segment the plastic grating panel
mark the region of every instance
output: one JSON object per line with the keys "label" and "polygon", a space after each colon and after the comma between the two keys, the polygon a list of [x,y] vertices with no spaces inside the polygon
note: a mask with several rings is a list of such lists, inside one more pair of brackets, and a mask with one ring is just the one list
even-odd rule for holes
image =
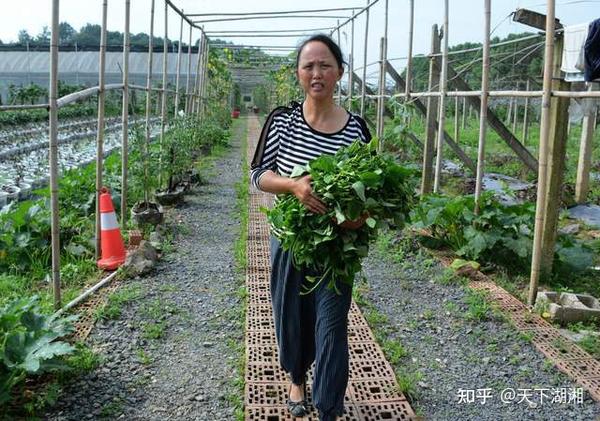
{"label": "plastic grating panel", "polygon": [[349,343],[360,342],[371,342],[376,341],[369,327],[365,326],[352,326],[352,325],[348,327],[348,337]]}
{"label": "plastic grating panel", "polygon": [[249,346],[247,349],[247,359],[249,363],[266,364],[275,365],[279,363],[278,351],[276,345],[267,345],[263,346]]}
{"label": "plastic grating panel", "polygon": [[271,298],[270,293],[266,292],[261,292],[263,293],[252,293],[248,295],[248,305],[267,305],[271,303]]}
{"label": "plastic grating panel", "polygon": [[364,404],[372,402],[382,402],[400,400],[404,400],[404,396],[399,391],[396,382],[391,379],[384,378],[382,379],[376,379],[361,381],[355,381],[351,383],[351,388],[350,393],[352,397],[352,401],[357,404]]}
{"label": "plastic grating panel", "polygon": [[253,306],[248,306],[247,311],[246,317],[250,319],[256,320],[267,319],[273,319],[272,311],[272,307],[269,305],[259,306],[255,306],[251,305]]}
{"label": "plastic grating panel", "polygon": [[274,346],[277,344],[276,339],[275,332],[266,331],[250,331],[246,337],[246,346],[263,346],[267,345]]}
{"label": "plastic grating panel", "polygon": [[385,360],[367,360],[353,359],[351,355],[350,364],[350,380],[369,380],[375,378],[395,378],[395,374],[393,370]]}
{"label": "plastic grating panel", "polygon": [[264,319],[254,319],[246,318],[246,327],[247,335],[251,331],[274,330],[274,323],[272,318]]}
{"label": "plastic grating panel", "polygon": [[392,420],[396,421],[405,420],[414,420],[417,418],[406,400],[400,401],[363,405],[365,404],[354,405],[358,414],[358,419],[365,421],[373,421]]}
{"label": "plastic grating panel", "polygon": [[587,390],[591,397],[597,401],[600,401],[600,377],[595,377],[591,378],[581,378],[577,381]]}
{"label": "plastic grating panel", "polygon": [[510,314],[510,320],[515,326],[517,328],[521,330],[527,330],[543,328],[551,328],[552,326],[538,315],[533,313],[526,312],[524,313],[514,313]]}
{"label": "plastic grating panel", "polygon": [[386,359],[383,353],[379,347],[375,342],[353,342],[349,344],[350,358],[358,360],[367,360]]}
{"label": "plastic grating panel", "polygon": [[[271,365],[273,364],[263,364],[248,362],[246,369],[246,383],[249,384],[250,382],[283,383],[288,382],[288,376],[282,368],[280,368],[279,364]],[[286,401],[281,401],[276,404],[280,404]]]}
{"label": "plastic grating panel", "polygon": [[600,361],[593,358],[585,358],[587,359],[567,360],[560,360],[556,362],[557,367],[562,371],[578,380],[581,378],[593,378],[600,377]]}

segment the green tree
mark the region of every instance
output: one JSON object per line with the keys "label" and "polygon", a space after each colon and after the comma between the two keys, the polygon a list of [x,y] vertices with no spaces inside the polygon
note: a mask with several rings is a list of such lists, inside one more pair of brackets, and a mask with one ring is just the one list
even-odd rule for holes
{"label": "green tree", "polygon": [[63,44],[65,44],[72,43],[77,34],[76,30],[68,23],[66,22],[61,22],[59,25],[59,42]]}

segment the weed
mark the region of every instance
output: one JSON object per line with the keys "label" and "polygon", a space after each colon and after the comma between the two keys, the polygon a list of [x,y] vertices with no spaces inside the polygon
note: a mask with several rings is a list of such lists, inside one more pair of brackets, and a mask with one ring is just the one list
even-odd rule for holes
{"label": "weed", "polygon": [[467,293],[465,299],[465,301],[468,306],[467,310],[465,315],[467,319],[472,320],[479,321],[483,321],[487,319],[491,309],[490,304],[486,300],[486,294],[480,291],[476,291],[467,289]]}
{"label": "weed", "polygon": [[117,417],[122,410],[122,402],[119,400],[114,400],[114,401],[107,404],[102,407],[100,414],[101,417],[106,418],[111,418],[113,419]]}
{"label": "weed", "polygon": [[121,288],[109,296],[106,304],[102,307],[98,308],[94,314],[95,320],[104,319],[116,319],[120,317],[122,310],[122,306],[125,304],[140,298],[142,294],[142,288],[140,284],[131,284]]}
{"label": "weed", "polygon": [[144,365],[147,365],[151,363],[151,359],[149,355],[145,352],[143,348],[138,348],[136,352],[137,357],[139,362]]}
{"label": "weed", "polygon": [[403,367],[396,370],[396,378],[398,385],[399,390],[412,401],[418,397],[418,382],[422,381],[423,375],[418,371],[414,371]]}
{"label": "weed", "polygon": [[587,333],[578,344],[587,352],[597,359],[600,359],[600,336]]}
{"label": "weed", "polygon": [[382,348],[389,361],[393,365],[397,365],[403,357],[407,356],[408,354],[407,350],[404,347],[398,340],[384,339],[382,342]]}
{"label": "weed", "polygon": [[154,322],[144,322],[142,329],[142,337],[145,339],[159,339],[164,336],[166,326],[165,322]]}

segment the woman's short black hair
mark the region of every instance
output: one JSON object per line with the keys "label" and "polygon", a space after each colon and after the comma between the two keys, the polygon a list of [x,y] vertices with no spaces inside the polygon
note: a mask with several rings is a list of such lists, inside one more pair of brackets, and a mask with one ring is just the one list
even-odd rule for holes
{"label": "woman's short black hair", "polygon": [[340,68],[343,68],[343,65],[347,63],[344,61],[342,52],[340,48],[337,44],[332,38],[325,34],[315,34],[304,40],[299,46],[296,51],[296,67],[298,67],[300,54],[305,46],[309,43],[315,41],[321,42],[326,45],[331,52]]}

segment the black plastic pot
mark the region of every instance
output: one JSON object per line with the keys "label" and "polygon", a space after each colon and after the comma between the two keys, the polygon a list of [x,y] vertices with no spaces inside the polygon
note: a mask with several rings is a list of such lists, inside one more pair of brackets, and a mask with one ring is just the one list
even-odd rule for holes
{"label": "black plastic pot", "polygon": [[161,205],[151,202],[138,202],[131,208],[131,216],[132,218],[138,226],[143,225],[151,225],[155,226],[159,224],[163,221],[164,215],[163,209]]}
{"label": "black plastic pot", "polygon": [[155,197],[158,203],[165,206],[171,206],[180,203],[183,199],[184,190],[184,186],[177,185],[173,191],[165,190],[167,191],[156,190]]}

